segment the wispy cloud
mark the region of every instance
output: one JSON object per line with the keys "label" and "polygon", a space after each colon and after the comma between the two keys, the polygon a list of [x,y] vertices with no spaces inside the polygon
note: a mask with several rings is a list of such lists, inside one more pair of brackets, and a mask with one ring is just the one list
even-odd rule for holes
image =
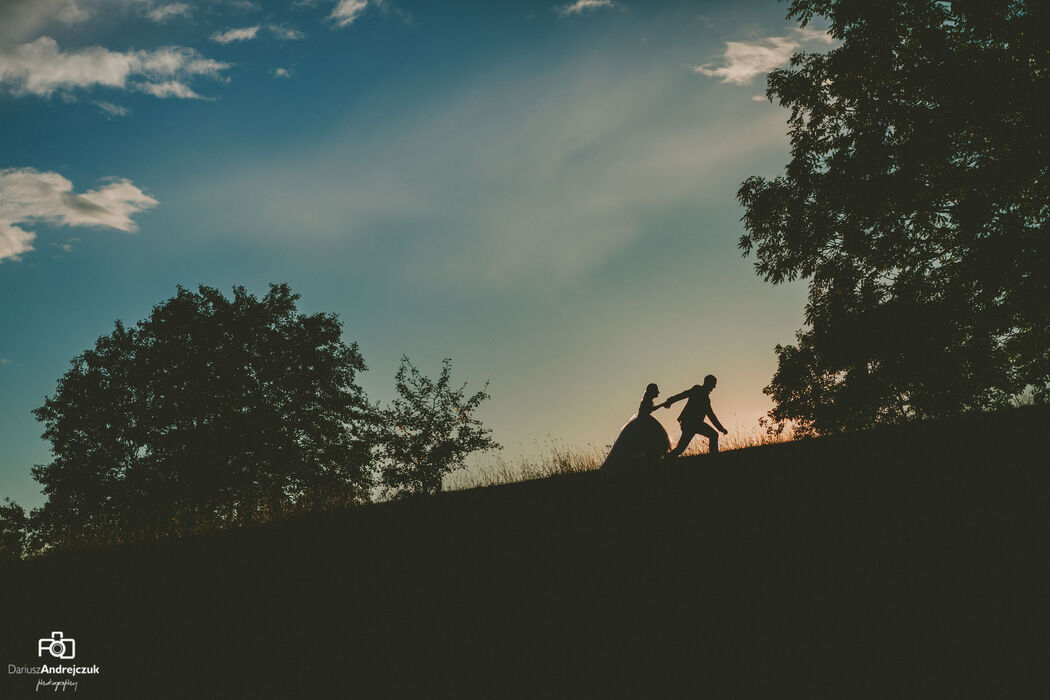
{"label": "wispy cloud", "polygon": [[216,32],[210,38],[217,43],[228,44],[233,42],[250,40],[255,38],[259,30],[259,25],[247,27],[230,29],[224,32]]}
{"label": "wispy cloud", "polygon": [[[206,58],[193,49],[175,46],[127,52],[115,52],[98,46],[72,51],[62,51],[55,40],[46,36],[8,51],[0,51],[0,86],[5,86],[16,95],[50,96],[56,92],[69,92],[100,87],[121,89],[134,88],[159,96],[199,97],[185,82],[197,77],[220,79],[229,64]],[[182,85],[178,90],[173,88],[174,84]]]}
{"label": "wispy cloud", "polygon": [[281,78],[288,78],[292,76],[292,71],[289,69],[281,67],[273,68],[272,74],[274,77]]}
{"label": "wispy cloud", "polygon": [[801,48],[818,44],[827,46],[836,42],[830,34],[806,28],[794,28],[790,34],[783,36],[773,36],[749,42],[726,42],[724,54],[719,64],[707,64],[694,66],[694,72],[711,77],[720,78],[723,83],[742,85],[749,84],[756,76],[767,73],[776,68],[787,63],[796,51]]}
{"label": "wispy cloud", "polygon": [[125,107],[105,101],[96,101],[95,105],[99,107],[108,118],[126,116],[130,111]]}
{"label": "wispy cloud", "polygon": [[12,364],[11,360],[7,358],[0,358],[0,366],[4,367],[8,366]]}
{"label": "wispy cloud", "polygon": [[[242,41],[247,41],[255,39],[263,28],[260,24],[247,27],[230,29],[226,31],[214,33],[210,38],[215,42],[225,44]],[[286,41],[303,39],[305,35],[302,31],[284,25],[270,24],[265,27],[276,39]]]}
{"label": "wispy cloud", "polygon": [[37,222],[66,226],[87,226],[109,228],[133,233],[138,228],[131,216],[158,205],[158,201],[134,185],[129,179],[109,178],[100,188],[76,194],[70,181],[58,173],[40,171],[30,168],[11,168],[0,170],[0,261],[7,259],[18,260],[23,254],[33,250],[34,232],[25,228],[26,224]]}
{"label": "wispy cloud", "polygon": [[271,24],[268,28],[271,33],[279,40],[299,40],[304,38],[305,34],[301,31],[292,27],[281,25],[277,25]]}
{"label": "wispy cloud", "polygon": [[616,4],[610,0],[574,0],[576,1],[566,5],[556,7],[557,13],[562,16],[579,15],[585,12],[605,8],[612,8]]}
{"label": "wispy cloud", "polygon": [[490,76],[469,86],[447,91],[391,120],[362,115],[348,125],[345,139],[326,137],[313,147],[269,155],[249,166],[211,173],[195,184],[202,207],[217,206],[223,227],[249,235],[283,237],[288,230],[298,232],[286,244],[298,248],[338,235],[373,241],[381,232],[424,232],[406,239],[394,265],[405,278],[444,284],[510,288],[543,279],[555,284],[593,272],[658,230],[664,218],[694,209],[706,192],[730,197],[740,161],[783,144],[783,115],[773,110],[752,110],[743,118],[735,107],[705,98],[699,91],[682,90],[681,76],[659,70],[670,56],[658,53],[635,66],[617,56],[601,55],[536,73]]}
{"label": "wispy cloud", "polygon": [[227,4],[231,7],[241,12],[255,12],[260,10],[261,8],[259,4],[250,0],[227,0]]}
{"label": "wispy cloud", "polygon": [[60,250],[65,253],[71,253],[74,249],[74,243],[80,242],[80,239],[75,237],[71,237],[64,243],[52,243],[52,246]]}
{"label": "wispy cloud", "polygon": [[337,27],[342,28],[350,25],[365,11],[368,6],[368,0],[339,0],[329,16],[329,18]]}
{"label": "wispy cloud", "polygon": [[135,87],[139,90],[155,97],[163,99],[167,98],[188,99],[206,99],[184,83],[176,80],[169,80],[171,81],[135,83]]}
{"label": "wispy cloud", "polygon": [[182,1],[153,7],[147,12],[147,16],[155,22],[162,22],[181,17],[185,17],[191,15],[193,10],[192,6]]}

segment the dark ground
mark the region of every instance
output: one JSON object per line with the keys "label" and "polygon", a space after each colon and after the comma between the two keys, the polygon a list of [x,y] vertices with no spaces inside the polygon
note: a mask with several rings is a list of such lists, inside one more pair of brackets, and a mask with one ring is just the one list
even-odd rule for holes
{"label": "dark ground", "polygon": [[77,641],[77,664],[99,664],[103,675],[81,677],[76,697],[136,698],[305,697],[596,697],[1021,698],[1050,696],[1050,459],[1047,452],[1050,410],[1022,410],[678,460],[616,478],[590,473],[369,507],[185,541],[64,556],[1,569],[0,698],[33,696],[36,677],[9,675],[7,665],[38,665],[37,640],[58,629]]}

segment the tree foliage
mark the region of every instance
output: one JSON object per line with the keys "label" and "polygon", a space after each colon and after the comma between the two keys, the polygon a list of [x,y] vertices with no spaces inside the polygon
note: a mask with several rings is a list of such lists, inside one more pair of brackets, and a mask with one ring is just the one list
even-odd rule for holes
{"label": "tree foliage", "polygon": [[379,451],[382,484],[397,494],[433,494],[441,491],[443,476],[463,466],[465,458],[474,452],[499,448],[490,433],[475,416],[476,409],[489,396],[484,388],[470,396],[466,395],[466,383],[455,389],[451,384],[451,363],[449,359],[443,360],[441,374],[436,381],[425,376],[403,355],[395,380],[396,395],[392,403],[379,411]]}
{"label": "tree foliage", "polygon": [[154,307],[150,317],[130,328],[117,321],[114,330],[72,361],[72,368],[59,380],[57,390],[34,414],[45,426],[43,437],[52,444],[53,461],[32,470],[48,500],[32,519],[43,544],[54,546],[84,542],[133,540],[261,519],[296,508],[366,500],[370,489],[371,409],[354,378],[366,368],[357,347],[341,341],[341,324],[333,314],[297,314],[297,296],[281,283],[260,299],[235,286],[232,299],[204,285],[195,293],[180,287],[174,297]]}
{"label": "tree foliage", "polygon": [[22,558],[25,550],[29,533],[29,522],[24,509],[9,498],[5,498],[4,503],[0,505],[0,562],[18,560]]}
{"label": "tree foliage", "polygon": [[737,196],[746,209],[741,249],[756,256],[756,272],[774,284],[802,277],[810,284],[804,327],[793,345],[777,347],[778,369],[766,391],[776,403],[770,417],[781,425],[792,420],[800,433],[830,432],[919,417],[933,417],[1005,405],[1023,393],[1042,403],[1050,400],[1050,47],[1050,4],[1040,0],[899,0],[793,0],[788,16],[806,25],[817,14],[828,19],[838,47],[826,53],[795,55],[789,67],[769,74],[767,95],[790,110],[791,159],[781,177],[746,179]]}

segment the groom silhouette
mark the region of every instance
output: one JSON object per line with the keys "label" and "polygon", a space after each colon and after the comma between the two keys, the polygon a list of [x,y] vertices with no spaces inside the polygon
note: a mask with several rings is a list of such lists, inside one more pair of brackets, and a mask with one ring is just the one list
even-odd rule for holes
{"label": "groom silhouette", "polygon": [[682,435],[677,445],[667,456],[676,457],[682,454],[694,436],[698,434],[708,437],[711,453],[718,453],[718,432],[704,421],[708,416],[716,428],[724,434],[728,433],[716,417],[711,407],[710,394],[717,384],[717,379],[712,375],[706,375],[703,385],[697,385],[667,399],[662,405],[669,408],[672,404],[684,398],[688,400],[678,420],[682,428]]}

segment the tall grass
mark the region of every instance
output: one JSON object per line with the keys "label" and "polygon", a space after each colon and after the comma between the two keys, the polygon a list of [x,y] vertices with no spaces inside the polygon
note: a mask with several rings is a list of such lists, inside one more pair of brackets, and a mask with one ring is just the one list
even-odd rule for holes
{"label": "tall grass", "polygon": [[[564,474],[598,470],[612,446],[598,447],[590,444],[585,447],[570,446],[550,438],[535,454],[516,458],[508,461],[499,456],[492,465],[465,468],[447,476],[442,487],[447,491],[467,489],[539,479]],[[720,438],[720,452],[785,442],[793,439],[789,434],[771,435],[757,427],[749,431],[735,431]],[[707,453],[707,441],[702,438],[695,438],[683,456],[690,456]],[[672,444],[676,443],[680,435],[672,435]]]}
{"label": "tall grass", "polygon": [[444,482],[444,490],[459,490],[545,478],[557,475],[597,470],[603,462],[609,447],[601,448],[591,445],[583,448],[567,445],[550,438],[536,454],[517,458],[509,461],[497,456],[494,464],[466,468],[449,475]]}
{"label": "tall grass", "polygon": [[[720,451],[727,451],[781,443],[791,441],[794,437],[787,431],[778,435],[771,435],[759,427],[755,427],[748,431],[732,431],[727,435],[721,436],[719,441]],[[702,439],[694,439],[690,449],[686,451],[686,455],[698,454],[706,452],[706,447],[699,446],[706,441]]]}

